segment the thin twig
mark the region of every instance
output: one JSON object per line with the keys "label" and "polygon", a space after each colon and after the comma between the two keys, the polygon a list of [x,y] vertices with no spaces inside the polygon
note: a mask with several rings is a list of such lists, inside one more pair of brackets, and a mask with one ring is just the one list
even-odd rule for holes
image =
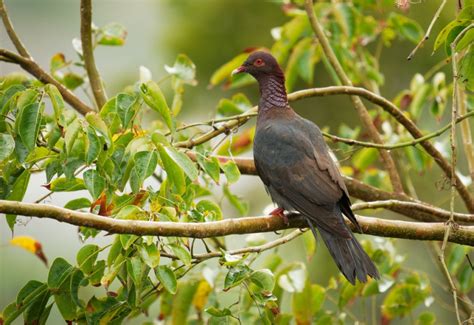
{"label": "thin twig", "polygon": [[[298,229],[293,231],[289,234],[285,236],[281,237],[277,239],[261,245],[248,247],[228,251],[224,252],[229,255],[241,255],[251,253],[261,253],[287,243],[298,237],[308,230],[306,229]],[[198,261],[201,261],[209,259],[223,256],[223,252],[211,252],[200,254],[196,254],[192,255],[192,258]],[[179,259],[178,257],[172,254],[160,255],[166,257],[173,259]]]}
{"label": "thin twig", "polygon": [[[344,71],[333,50],[314,12],[313,4],[313,0],[305,0],[305,8],[312,27],[315,34],[322,47],[323,51],[340,79],[343,85],[352,86],[352,82]],[[366,107],[358,96],[351,96],[351,99],[364,127],[374,142],[380,144],[384,143],[371,118]],[[395,192],[404,193],[403,186],[394,161],[392,157],[388,151],[382,149],[380,153]]]}
{"label": "thin twig", "polygon": [[455,184],[456,180],[454,176],[455,172],[456,164],[456,126],[455,122],[457,117],[457,110],[459,98],[458,93],[458,87],[457,80],[458,76],[457,67],[457,53],[455,49],[456,41],[451,44],[452,54],[453,89],[452,103],[451,120],[450,140],[451,148],[451,180],[450,178],[451,185],[450,208],[450,214],[440,252],[439,251],[438,258],[441,264],[442,270],[451,290],[453,298],[456,317],[459,325],[462,324],[459,311],[457,295],[457,290],[447,267],[445,260],[445,252],[449,236],[453,226],[454,226],[454,208],[456,191],[455,190]]}
{"label": "thin twig", "polygon": [[443,0],[437,10],[432,20],[431,21],[429,26],[424,36],[412,51],[409,55],[408,54],[407,60],[411,60],[414,56],[416,52],[424,43],[426,41],[429,39],[433,26],[440,16],[441,12],[446,4],[447,0]]}
{"label": "thin twig", "polygon": [[92,90],[97,106],[99,109],[106,103],[107,99],[101,78],[96,66],[93,52],[92,35],[92,7],[91,0],[81,0],[81,38],[83,54],[84,63]]}

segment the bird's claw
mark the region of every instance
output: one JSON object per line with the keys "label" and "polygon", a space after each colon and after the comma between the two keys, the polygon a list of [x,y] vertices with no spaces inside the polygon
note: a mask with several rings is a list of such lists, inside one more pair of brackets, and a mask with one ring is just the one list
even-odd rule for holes
{"label": "bird's claw", "polygon": [[275,216],[277,216],[283,219],[284,223],[288,226],[289,224],[289,220],[287,216],[284,212],[285,210],[282,208],[279,207],[270,212],[270,215]]}

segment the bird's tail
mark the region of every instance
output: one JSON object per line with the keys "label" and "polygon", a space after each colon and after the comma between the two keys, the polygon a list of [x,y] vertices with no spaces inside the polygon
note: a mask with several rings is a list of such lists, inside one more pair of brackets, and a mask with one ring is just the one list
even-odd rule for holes
{"label": "bird's tail", "polygon": [[379,278],[379,274],[377,268],[358,242],[353,233],[349,231],[352,237],[346,238],[332,234],[318,227],[318,229],[330,253],[337,265],[348,281],[355,285],[356,278],[361,282],[367,282],[367,276],[377,279]]}

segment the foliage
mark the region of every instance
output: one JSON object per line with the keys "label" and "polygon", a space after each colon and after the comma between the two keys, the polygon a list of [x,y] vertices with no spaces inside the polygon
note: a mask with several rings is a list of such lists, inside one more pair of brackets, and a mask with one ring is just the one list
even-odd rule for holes
{"label": "foliage", "polygon": [[[57,87],[17,74],[3,76],[0,83],[0,199],[23,201],[32,173],[45,172],[45,187],[52,192],[76,192],[65,208],[86,211],[117,219],[201,223],[223,220],[222,202],[230,203],[238,214],[246,215],[248,204],[232,192],[231,184],[238,182],[241,173],[232,158],[223,162],[212,155],[216,152],[231,157],[250,149],[255,129],[249,128],[234,136],[231,131],[220,142],[199,144],[194,149],[195,161],[190,158],[188,150],[179,144],[194,138],[201,130],[188,127],[179,119],[186,88],[196,84],[196,66],[185,54],[179,54],[174,64],[165,67],[166,76],[157,82],[148,75],[112,97],[98,111],[81,116],[66,105]],[[177,324],[198,323],[329,324],[354,322],[372,306],[385,324],[396,318],[414,314],[420,324],[433,324],[435,317],[430,311],[420,312],[419,306],[429,307],[433,302],[433,289],[426,274],[402,267],[403,257],[396,253],[392,240],[364,241],[364,247],[380,270],[382,280],[352,286],[341,276],[332,277],[326,285],[317,281],[304,263],[285,260],[275,249],[265,256],[259,253],[229,254],[223,238],[203,242],[219,253],[218,266],[194,255],[195,240],[178,237],[156,237],[119,234],[103,247],[84,243],[74,262],[58,257],[50,264],[48,277],[42,281],[30,280],[19,292],[16,300],[4,308],[1,319],[6,325],[21,316],[27,324],[45,324],[53,307],[57,308],[66,322],[119,324],[123,319],[159,313],[158,318]],[[376,89],[383,85],[385,77],[379,68],[380,50],[398,41],[417,43],[424,35],[417,22],[391,9],[392,3],[367,1],[348,3],[319,2],[313,7],[329,33],[331,45],[353,83],[369,89]],[[287,91],[293,91],[301,82],[312,87],[316,65],[322,65],[337,85],[340,81],[314,37],[305,12],[296,3],[285,7],[288,22],[271,31],[275,40],[270,50],[285,68]],[[414,75],[409,86],[399,92],[393,100],[415,123],[428,116],[439,120],[444,116],[452,86],[444,73],[438,71],[430,76]],[[391,190],[389,179],[379,162],[379,151],[373,148],[363,148],[347,159],[341,169],[344,173],[380,189]],[[84,86],[86,78],[81,42],[76,38],[73,43],[78,57],[68,61],[62,53],[55,54],[50,60],[50,71],[56,80],[71,90]],[[448,270],[457,278],[462,294],[471,292],[474,282],[471,270],[463,259],[468,249],[457,245],[450,248]],[[435,49],[444,45],[447,55],[451,55],[451,42],[474,20],[472,6],[468,6],[440,32],[435,42]],[[370,111],[385,143],[392,144],[412,139],[410,134],[385,112]],[[464,54],[460,63],[460,77],[466,88],[473,91],[473,28],[458,40],[455,50]],[[247,53],[241,53],[216,70],[209,83],[214,86],[224,83],[227,88],[236,89],[254,82],[246,75],[231,80],[229,73],[246,59]],[[416,146],[402,148],[397,164],[406,167],[405,175],[408,180],[410,169],[421,174],[432,166],[433,160]],[[253,106],[242,92],[218,102],[215,123],[249,111]],[[94,30],[94,45],[99,46],[118,46],[124,44],[127,32],[123,26],[113,23]],[[39,256],[35,239],[15,237],[11,242]],[[341,124],[338,135],[352,139],[365,139],[362,131]],[[303,235],[308,260],[316,253],[317,247],[311,233]],[[80,228],[83,242],[100,234],[94,228]],[[249,246],[261,245],[267,240],[249,236]],[[172,95],[161,90],[163,82],[171,82]],[[8,224],[13,232],[17,216],[7,215]],[[338,149],[348,150],[348,144],[338,143]],[[102,287],[102,291],[85,290],[93,287]],[[372,44],[380,48],[375,54]]]}

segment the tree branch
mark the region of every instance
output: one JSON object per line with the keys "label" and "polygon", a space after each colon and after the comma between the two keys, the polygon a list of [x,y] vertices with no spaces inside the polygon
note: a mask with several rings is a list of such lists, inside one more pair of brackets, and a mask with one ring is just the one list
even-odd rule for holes
{"label": "tree branch", "polygon": [[[305,0],[305,8],[313,30],[322,47],[323,51],[344,86],[352,86],[352,82],[344,71],[335,54],[314,12],[313,5],[313,0]],[[382,139],[375,126],[369,114],[367,109],[359,97],[355,96],[350,96],[355,108],[364,127],[374,142],[379,144],[383,143]],[[389,152],[383,149],[380,152],[391,181],[394,191],[400,193],[404,193],[403,186],[394,161]]]}
{"label": "tree branch", "polygon": [[424,36],[419,42],[409,55],[408,54],[407,60],[411,60],[414,56],[418,49],[428,40],[431,33],[431,31],[435,23],[439,18],[442,11],[447,1],[448,0],[443,0],[437,10],[429,25],[427,30]]}
{"label": "tree branch", "polygon": [[91,0],[81,0],[81,38],[84,62],[91,87],[97,106],[99,109],[106,103],[107,99],[101,78],[96,66],[93,52],[92,35],[92,7]]}
{"label": "tree branch", "polygon": [[[90,213],[80,212],[49,205],[18,202],[14,201],[0,200],[0,212],[6,214],[16,214],[26,216],[52,219],[74,225],[94,228],[94,229],[107,231],[111,233],[160,236],[174,236],[200,238],[275,231],[292,228],[304,228],[307,224],[303,218],[290,216],[288,225],[282,218],[273,216],[249,217],[202,223],[166,222],[115,219],[101,216]],[[365,234],[385,237],[421,240],[429,240],[442,241],[447,226],[443,223],[431,223],[411,222],[396,220],[386,220],[370,217],[356,216]],[[448,241],[474,247],[474,226],[460,226],[450,232]],[[350,221],[345,221],[350,225]]]}

